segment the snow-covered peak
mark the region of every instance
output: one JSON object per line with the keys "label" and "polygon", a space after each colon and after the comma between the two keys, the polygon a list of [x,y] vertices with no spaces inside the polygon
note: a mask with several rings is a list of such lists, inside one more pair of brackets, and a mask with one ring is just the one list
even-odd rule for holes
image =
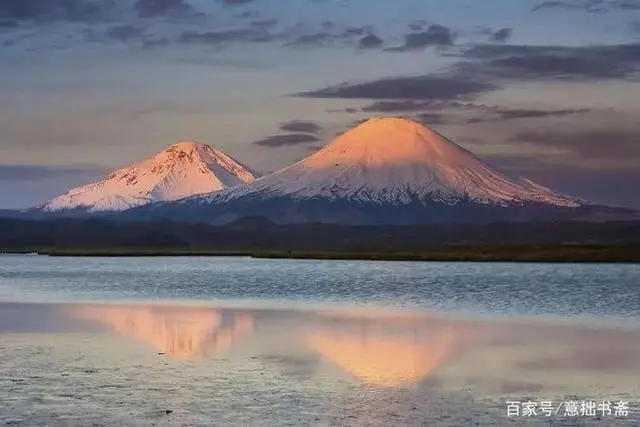
{"label": "snow-covered peak", "polygon": [[211,145],[185,141],[173,144],[151,158],[133,164],[113,172],[100,181],[73,189],[43,205],[42,209],[52,211],[71,209],[86,209],[90,211],[104,211],[123,210],[153,202],[175,200],[191,196],[214,192],[240,184],[252,182],[257,175],[249,168]]}
{"label": "snow-covered peak", "polygon": [[172,144],[164,151],[176,150],[181,151],[192,151],[201,148],[205,149],[210,148],[214,148],[210,145],[204,144],[191,141],[180,141],[180,142]]}
{"label": "snow-covered peak", "polygon": [[256,177],[257,173],[247,166],[234,159],[222,151],[211,145],[188,141],[183,141],[171,145],[154,157],[155,162],[159,164],[164,164],[175,167],[185,164],[199,166],[203,163],[222,181],[223,187],[228,187],[243,183],[252,182]]}
{"label": "snow-covered peak", "polygon": [[418,163],[446,167],[473,159],[473,155],[432,130],[417,122],[410,119],[390,117],[373,117],[355,128],[337,138],[323,149],[303,161],[307,167],[323,168],[338,162],[343,165],[366,165],[376,167]]}
{"label": "snow-covered peak", "polygon": [[577,199],[558,194],[542,186],[525,179],[512,179],[493,169],[468,151],[418,122],[408,118],[374,117],[338,137],[322,149],[293,165],[245,185],[210,196],[209,200],[228,200],[240,197],[259,197],[288,196],[300,199],[344,199],[359,202],[405,204],[417,201],[424,203],[434,202],[456,204],[464,200],[484,204],[494,204],[504,206],[531,202],[550,204],[558,206],[580,206]]}

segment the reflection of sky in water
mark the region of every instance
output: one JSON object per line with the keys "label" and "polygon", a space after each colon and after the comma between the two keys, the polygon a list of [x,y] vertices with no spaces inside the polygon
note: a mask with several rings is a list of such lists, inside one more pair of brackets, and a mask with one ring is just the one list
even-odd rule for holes
{"label": "reflection of sky in water", "polygon": [[240,258],[180,258],[64,258],[29,256],[0,256],[0,301],[39,301],[172,300],[240,300],[245,308],[248,300],[278,302],[295,302],[337,304],[369,304],[462,312],[473,314],[544,315],[563,317],[611,317],[640,325],[640,265],[467,263],[426,263],[294,260],[263,260]]}
{"label": "reflection of sky in water", "polygon": [[317,311],[207,307],[202,305],[94,304],[0,304],[0,423],[13,419],[19,426],[75,420],[113,425],[183,425],[187,424],[256,425],[441,425],[503,425],[504,400],[544,399],[561,400],[575,395],[582,399],[627,399],[640,405],[640,330],[596,329],[561,323],[518,321],[454,320],[379,310]]}

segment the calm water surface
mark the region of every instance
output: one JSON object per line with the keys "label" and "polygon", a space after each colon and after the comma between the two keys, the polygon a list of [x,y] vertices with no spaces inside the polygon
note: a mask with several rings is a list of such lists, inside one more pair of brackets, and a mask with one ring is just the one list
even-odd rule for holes
{"label": "calm water surface", "polygon": [[244,258],[59,258],[32,256],[0,256],[0,301],[126,300],[230,300],[291,303],[370,304],[386,306],[439,309],[443,311],[464,311],[489,314],[543,314],[555,316],[609,316],[636,322],[640,316],[640,265],[584,264],[442,263],[290,260],[264,260]]}
{"label": "calm water surface", "polygon": [[[640,267],[633,265],[574,265],[306,261],[227,258],[54,258],[32,256],[0,256],[0,425],[103,426],[236,426],[333,425],[338,426],[611,425],[640,426]],[[539,407],[533,416],[507,416],[507,401],[552,403],[554,412],[547,417]],[[611,415],[602,407],[593,414],[567,415],[567,402],[598,404],[611,401]],[[628,403],[628,413],[615,414],[615,404]]]}

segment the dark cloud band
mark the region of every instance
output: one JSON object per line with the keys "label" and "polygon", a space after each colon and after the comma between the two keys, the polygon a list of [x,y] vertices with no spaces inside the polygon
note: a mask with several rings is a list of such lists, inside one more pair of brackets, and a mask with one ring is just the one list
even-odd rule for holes
{"label": "dark cloud band", "polygon": [[615,159],[628,160],[637,159],[640,166],[640,130],[624,130],[605,128],[607,129],[568,130],[555,131],[551,130],[522,132],[512,138],[512,143],[519,143],[524,142],[541,146],[565,149],[573,153],[580,158],[601,159]]}
{"label": "dark cloud band", "polygon": [[559,46],[499,45],[477,45],[465,51],[462,56],[467,60],[456,65],[456,72],[461,75],[478,76],[488,79],[503,78],[521,80],[552,79],[575,80],[607,79],[616,78],[621,79],[637,77],[640,69],[640,43],[629,44],[582,46],[575,47]]}
{"label": "dark cloud band", "polygon": [[317,124],[315,122],[302,120],[292,120],[292,121],[285,123],[280,126],[280,130],[291,132],[297,132],[314,134],[318,133],[322,128]]}
{"label": "dark cloud band", "polygon": [[66,166],[34,165],[6,164],[0,166],[0,180],[5,181],[38,181],[46,179],[52,179],[67,176],[100,176],[108,171],[102,166],[86,165],[88,166]]}
{"label": "dark cloud band", "polygon": [[270,136],[254,142],[252,144],[265,147],[280,147],[298,145],[318,142],[319,138],[315,135],[300,133],[295,133],[291,134],[287,134],[277,135]]}
{"label": "dark cloud band", "polygon": [[462,97],[472,97],[495,90],[499,87],[489,82],[475,81],[471,79],[448,76],[425,75],[425,76],[400,77],[388,78],[362,83],[347,84],[299,93],[293,96],[312,98],[331,98],[354,99],[389,100],[401,99],[410,100],[453,100]]}
{"label": "dark cloud band", "polygon": [[448,47],[453,45],[456,37],[451,29],[441,25],[436,24],[428,26],[427,30],[409,33],[404,36],[404,43],[402,46],[389,48],[388,51],[406,51],[421,50],[431,46],[444,47]]}
{"label": "dark cloud band", "polygon": [[601,14],[610,12],[616,10],[640,10],[640,0],[545,0],[533,6],[532,11],[536,12],[547,9],[556,9],[579,10],[594,14]]}

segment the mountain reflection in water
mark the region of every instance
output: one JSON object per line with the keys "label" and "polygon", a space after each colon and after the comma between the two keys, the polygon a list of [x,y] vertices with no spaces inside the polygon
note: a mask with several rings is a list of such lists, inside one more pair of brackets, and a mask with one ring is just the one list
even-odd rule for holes
{"label": "mountain reflection in water", "polygon": [[295,314],[291,324],[277,313],[254,313],[246,311],[233,311],[210,308],[130,305],[124,306],[84,305],[69,308],[66,312],[75,318],[97,323],[123,336],[130,337],[152,345],[156,350],[175,358],[202,358],[215,355],[230,348],[236,340],[253,332],[258,321],[262,324],[260,336],[252,337],[258,349],[275,339],[282,340],[287,347],[304,349],[320,356],[346,373],[367,384],[386,387],[403,386],[415,383],[451,359],[459,349],[470,344],[470,337],[480,335],[476,327],[472,331],[462,324],[423,318],[416,319],[372,316],[335,316],[319,313]]}
{"label": "mountain reflection in water", "polygon": [[[155,303],[0,303],[0,425],[159,425],[175,427],[187,425],[280,425],[461,426],[474,425],[491,426],[507,424],[505,401],[594,401],[629,402],[629,417],[581,418],[581,425],[615,425],[640,426],[637,397],[640,393],[640,329],[545,319],[455,317],[407,310],[343,307],[327,308],[220,305]],[[554,421],[539,414],[537,425],[577,425],[560,412]]]}
{"label": "mountain reflection in water", "polygon": [[111,306],[81,306],[83,307],[69,309],[72,316],[96,322],[109,327],[121,335],[132,337],[150,344],[159,351],[177,358],[199,358],[211,355],[229,349],[235,340],[253,331],[253,317],[246,313],[236,313],[228,322],[218,310],[180,307]]}
{"label": "mountain reflection in water", "polygon": [[333,363],[360,380],[371,385],[392,387],[412,384],[427,376],[430,372],[448,361],[457,350],[468,343],[469,334],[460,326],[441,322],[379,320],[361,319],[347,324],[343,322],[329,326],[321,326],[304,334],[304,339],[308,346]]}

